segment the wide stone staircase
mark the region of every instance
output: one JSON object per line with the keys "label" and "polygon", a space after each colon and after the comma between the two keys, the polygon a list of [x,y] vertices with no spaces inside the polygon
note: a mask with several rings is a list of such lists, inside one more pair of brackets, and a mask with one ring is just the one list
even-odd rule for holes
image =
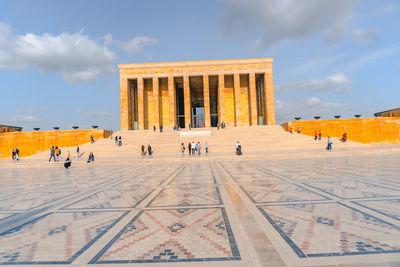
{"label": "wide stone staircase", "polygon": [[[196,129],[179,131],[167,130],[163,132],[149,130],[141,131],[130,131],[114,132],[112,138],[101,139],[92,144],[88,143],[80,146],[83,159],[87,159],[89,153],[93,152],[96,158],[102,160],[141,159],[141,145],[146,146],[150,144],[154,152],[152,158],[181,158],[180,145],[183,142],[186,148],[185,156],[188,156],[187,146],[189,142],[200,142],[202,146],[202,156],[206,155],[204,146],[207,141],[209,149],[208,157],[222,157],[235,155],[235,145],[238,140],[241,143],[244,156],[249,155],[264,155],[291,153],[303,153],[324,152],[326,145],[326,137],[319,141],[315,141],[312,137],[299,134],[291,134],[285,131],[279,126],[265,126],[245,127],[230,127],[218,130],[216,128]],[[350,150],[355,147],[366,146],[361,144],[352,142],[342,143],[337,139],[333,138],[334,142],[333,146],[335,151]],[[61,148],[64,159],[69,150],[73,159],[76,159],[76,147]],[[47,151],[28,157],[32,160],[39,159],[42,161],[49,157],[49,152]],[[123,145],[120,147],[115,144],[115,136],[121,136]],[[204,131],[210,132],[210,136],[198,135]],[[194,135],[196,136],[180,136],[180,132]]]}

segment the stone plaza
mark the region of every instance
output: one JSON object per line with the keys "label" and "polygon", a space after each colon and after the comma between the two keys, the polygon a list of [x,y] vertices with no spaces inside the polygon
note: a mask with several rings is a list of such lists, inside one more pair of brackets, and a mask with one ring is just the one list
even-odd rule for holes
{"label": "stone plaza", "polygon": [[384,152],[359,149],[356,153],[343,151],[343,155],[331,154],[322,156],[292,157],[282,155],[276,159],[259,156],[243,158],[206,157],[165,159],[161,157],[143,161],[131,160],[116,162],[109,159],[91,165],[76,161],[73,167],[66,170],[59,164],[38,163],[37,158],[16,164],[4,161],[0,169],[0,265],[68,265],[83,266],[89,264],[158,266],[163,263],[171,265],[244,266],[398,266],[400,262],[400,156],[398,147]]}

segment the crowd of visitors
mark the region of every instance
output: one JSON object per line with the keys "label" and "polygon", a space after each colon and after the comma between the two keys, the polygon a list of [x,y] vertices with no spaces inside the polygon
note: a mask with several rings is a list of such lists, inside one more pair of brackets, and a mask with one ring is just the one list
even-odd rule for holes
{"label": "crowd of visitors", "polygon": [[17,162],[19,162],[19,149],[17,148],[13,149],[12,150],[12,158],[13,162],[15,160]]}

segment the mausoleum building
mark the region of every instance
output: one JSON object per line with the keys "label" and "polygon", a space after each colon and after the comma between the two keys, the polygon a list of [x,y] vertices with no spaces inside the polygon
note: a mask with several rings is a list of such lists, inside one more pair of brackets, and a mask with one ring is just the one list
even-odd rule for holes
{"label": "mausoleum building", "polygon": [[121,130],[144,130],[162,126],[171,129],[175,126],[182,128],[189,128],[214,127],[223,122],[228,126],[271,125],[275,125],[275,116],[272,68],[273,58],[256,58],[250,59],[211,60],[197,61],[150,63],[119,64],[120,76],[120,102]]}

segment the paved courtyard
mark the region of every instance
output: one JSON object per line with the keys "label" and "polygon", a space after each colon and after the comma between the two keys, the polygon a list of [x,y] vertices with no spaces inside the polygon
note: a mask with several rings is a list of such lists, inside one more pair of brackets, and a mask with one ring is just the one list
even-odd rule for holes
{"label": "paved courtyard", "polygon": [[332,265],[357,266],[361,265],[400,266],[400,154],[264,160],[194,160],[147,162],[136,164],[76,164],[67,171],[57,164],[36,168],[31,165],[0,166],[0,264],[52,265],[121,264],[152,265],[159,266],[161,262],[176,265],[235,266],[309,266]]}

